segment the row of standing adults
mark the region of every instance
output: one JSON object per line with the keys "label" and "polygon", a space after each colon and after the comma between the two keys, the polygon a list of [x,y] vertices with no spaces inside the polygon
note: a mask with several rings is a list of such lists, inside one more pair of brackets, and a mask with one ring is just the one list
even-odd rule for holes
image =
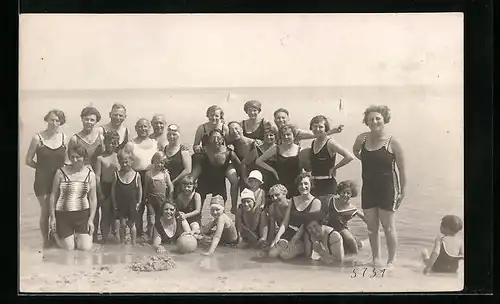
{"label": "row of standing adults", "polygon": [[[343,125],[332,129],[330,120],[321,115],[314,117],[311,121],[309,130],[302,130],[289,123],[289,113],[285,108],[274,111],[274,124],[260,117],[262,107],[259,101],[248,101],[243,107],[249,119],[225,123],[223,110],[217,106],[208,107],[206,114],[208,121],[197,128],[193,145],[193,157],[180,142],[180,131],[178,126],[172,124],[166,133],[164,115],[155,115],[151,122],[153,133],[149,134],[150,123],[143,118],[136,123],[137,137],[129,141],[129,131],[123,124],[126,118],[126,108],[119,103],[112,106],[109,123],[96,128],[101,116],[97,109],[88,106],[81,113],[83,129],[68,140],[59,127],[65,123],[64,112],[52,109],[44,118],[47,123],[47,128],[33,137],[26,158],[26,164],[36,170],[34,189],[41,206],[40,226],[45,246],[49,245],[49,219],[55,219],[58,233],[70,249],[76,243],[76,248],[87,249],[92,245],[92,237],[88,238],[89,230],[95,239],[97,235],[99,202],[103,195],[101,185],[110,182],[109,177],[100,174],[100,169],[95,166],[97,158],[103,151],[103,134],[110,131],[117,132],[120,139],[118,147],[133,152],[135,159],[135,170],[144,175],[150,164],[152,155],[159,150],[165,151],[168,160],[167,164],[173,183],[191,173],[198,182],[197,192],[201,193],[203,201],[207,194],[226,196],[225,179],[230,180],[231,210],[235,214],[239,190],[245,187],[247,174],[250,170],[259,169],[264,173],[264,187],[267,191],[273,184],[282,183],[288,190],[288,198],[298,194],[294,181],[304,167],[311,172],[316,186],[312,191],[314,196],[323,199],[335,193],[336,183],[335,179],[336,171],[353,159],[352,154],[336,142],[330,135],[341,132]],[[395,260],[397,241],[395,226],[395,212],[403,200],[406,181],[402,148],[396,139],[385,131],[385,126],[391,119],[389,109],[385,106],[371,106],[364,111],[363,122],[371,129],[356,138],[353,148],[354,156],[362,161],[362,206],[366,219],[374,262],[378,262],[380,255],[378,230],[381,221],[386,235],[390,264]],[[314,139],[310,149],[301,149],[299,142],[304,139]],[[138,231],[139,236],[143,230],[142,216],[139,216]],[[71,164],[66,171],[58,170],[68,160]],[[148,230],[152,229],[151,216],[148,216]],[[336,164],[336,154],[344,157]],[[55,179],[60,179],[61,187],[56,187]],[[146,205],[141,205],[140,211],[144,212]],[[81,166],[77,158],[83,158]]]}

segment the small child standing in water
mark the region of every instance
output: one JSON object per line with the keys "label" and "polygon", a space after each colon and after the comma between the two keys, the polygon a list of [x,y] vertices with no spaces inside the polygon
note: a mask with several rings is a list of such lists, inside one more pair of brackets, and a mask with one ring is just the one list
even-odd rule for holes
{"label": "small child standing in water", "polygon": [[447,215],[442,218],[440,229],[441,235],[435,238],[433,248],[430,257],[426,248],[422,253],[423,262],[425,263],[424,274],[428,274],[429,272],[440,273],[456,273],[458,270],[460,260],[463,260],[464,256],[463,247],[463,241],[456,235],[463,229],[463,222],[458,216],[452,215]]}
{"label": "small child standing in water", "polygon": [[145,188],[144,190],[147,208],[150,209],[148,213],[150,226],[148,228],[147,235],[151,240],[153,237],[153,232],[156,219],[161,212],[164,203],[168,198],[168,201],[172,201],[173,195],[173,185],[168,170],[165,168],[166,156],[162,151],[158,151],[153,156],[151,161],[152,165],[151,169],[148,170],[145,175]]}
{"label": "small child standing in water", "polygon": [[350,203],[350,199],[357,196],[358,192],[356,184],[352,181],[343,181],[339,183],[336,189],[336,195],[331,197],[328,203],[327,210],[323,210],[327,215],[326,219],[324,223],[328,226],[332,227],[335,231],[339,232],[342,237],[345,254],[357,254],[362,245],[362,243],[355,238],[347,226],[348,222],[356,215],[366,223],[364,215],[353,205]]}
{"label": "small child standing in water", "polygon": [[115,225],[117,230],[119,230],[119,236],[121,244],[125,242],[126,228],[128,226],[130,230],[131,242],[134,247],[136,243],[136,230],[135,223],[142,197],[142,188],[140,175],[132,169],[132,155],[120,149],[117,156],[120,167],[119,171],[115,172],[113,181],[111,194],[116,220]]}
{"label": "small child standing in water", "polygon": [[210,247],[208,251],[201,254],[208,256],[213,254],[219,243],[221,240],[224,244],[237,245],[238,239],[238,233],[236,227],[234,223],[231,219],[224,211],[224,200],[221,195],[217,195],[212,197],[210,203],[210,212],[214,219],[207,226],[203,227],[202,233],[206,234],[210,234],[215,227],[215,230],[211,242]]}
{"label": "small child standing in water", "polygon": [[[116,150],[119,144],[119,134],[114,131],[105,132],[104,141],[105,150],[103,154],[97,157],[95,168],[97,186],[98,202],[101,208],[102,216],[100,225],[101,229],[103,243],[107,243],[110,230],[114,223],[114,211],[111,199],[111,192],[113,180],[116,171],[118,170],[119,166]],[[96,228],[94,234],[94,240],[97,236],[97,230]],[[94,223],[94,227],[98,227],[98,223]],[[113,226],[113,232],[116,232]],[[97,215],[95,218],[98,219]]]}

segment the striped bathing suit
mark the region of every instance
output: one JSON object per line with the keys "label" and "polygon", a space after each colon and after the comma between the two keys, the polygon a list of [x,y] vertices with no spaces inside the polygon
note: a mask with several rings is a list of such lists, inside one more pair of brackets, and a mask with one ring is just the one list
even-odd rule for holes
{"label": "striped bathing suit", "polygon": [[90,189],[90,175],[91,171],[89,167],[87,176],[84,181],[74,181],[70,180],[67,174],[61,168],[60,170],[64,176],[64,180],[60,182],[59,188],[60,190],[60,194],[58,199],[56,203],[56,211],[81,211],[90,208],[89,202],[87,196]]}
{"label": "striped bathing suit", "polygon": [[76,233],[79,234],[88,234],[88,222],[90,214],[90,205],[87,197],[90,190],[90,179],[91,169],[88,167],[88,173],[84,181],[72,181],[64,171],[63,169],[60,169],[64,177],[64,180],[60,182],[59,188],[60,192],[55,208],[56,226],[57,234],[59,238],[63,239]]}
{"label": "striped bathing suit", "polygon": [[388,151],[392,136],[389,137],[381,148],[371,151],[366,149],[366,136],[365,136],[360,154],[362,165],[362,193],[361,197],[363,210],[377,207],[387,211],[395,211],[396,199],[400,192],[399,176],[396,171],[396,166],[395,155]]}

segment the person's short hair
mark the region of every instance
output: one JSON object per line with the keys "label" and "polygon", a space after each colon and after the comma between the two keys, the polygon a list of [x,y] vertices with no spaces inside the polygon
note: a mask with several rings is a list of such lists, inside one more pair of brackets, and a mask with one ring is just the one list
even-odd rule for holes
{"label": "person's short hair", "polygon": [[271,186],[268,192],[269,196],[270,195],[273,193],[281,193],[286,196],[288,194],[288,190],[287,189],[284,185],[280,184],[276,184],[272,186]]}
{"label": "person's short hair", "polygon": [[118,132],[111,130],[106,132],[105,131],[104,138],[104,143],[113,141],[111,140],[115,140],[119,141],[120,137],[118,133]]}
{"label": "person's short hair", "polygon": [[384,122],[385,123],[389,123],[391,118],[390,110],[387,106],[383,105],[370,105],[364,112],[363,124],[367,124],[367,117],[370,113],[375,112],[379,113],[382,115]]}
{"label": "person's short hair", "polygon": [[64,112],[60,110],[56,109],[51,109],[44,117],[44,121],[48,122],[47,121],[50,115],[53,114],[57,116],[59,120],[61,126],[65,124],[66,120],[66,118]]}
{"label": "person's short hair", "polygon": [[297,131],[295,126],[291,124],[285,124],[280,128],[278,133],[281,140],[283,139],[283,135],[284,133],[287,129],[291,130],[293,135],[294,135],[294,139],[297,135]]}
{"label": "person's short hair", "polygon": [[313,222],[317,222],[319,225],[323,225],[324,222],[327,216],[323,211],[317,211],[313,212],[310,212],[302,214],[301,217],[302,222],[307,229],[307,226]]}
{"label": "person's short hair", "polygon": [[176,124],[169,124],[167,128],[167,132],[172,131],[179,132],[180,134],[180,127]]}
{"label": "person's short hair", "polygon": [[284,113],[288,115],[286,116],[289,116],[289,112],[288,110],[283,108],[278,108],[280,109],[275,110],[273,114],[273,117],[276,117],[277,113],[283,112]]}
{"label": "person's short hair", "polygon": [[294,184],[297,189],[299,184],[303,179],[308,178],[311,184],[311,189],[314,188],[314,180],[310,172],[301,172],[295,179]]}
{"label": "person's short hair", "polygon": [[276,126],[275,126],[271,123],[270,122],[266,122],[264,125],[264,133],[271,133],[275,135],[277,138],[279,132]]}
{"label": "person's short hair", "polygon": [[340,194],[343,191],[347,189],[350,189],[351,191],[351,196],[352,198],[357,197],[358,193],[358,189],[357,185],[354,181],[348,180],[346,180],[339,183],[336,188],[336,194]]}
{"label": "person's short hair", "polygon": [[126,113],[126,108],[123,104],[119,103],[114,103],[112,106],[111,111],[113,111],[115,109],[123,109]]}
{"label": "person's short hair", "polygon": [[258,109],[259,114],[260,113],[262,109],[262,106],[260,102],[256,100],[250,100],[244,103],[244,109],[245,114],[250,108],[254,108]]}
{"label": "person's short hair", "polygon": [[88,152],[86,148],[80,143],[77,142],[69,147],[67,154],[68,154],[68,157],[70,157],[71,153],[75,153],[79,155],[80,157],[87,158],[88,156]]}
{"label": "person's short hair", "polygon": [[139,122],[144,121],[146,121],[148,125],[150,125],[150,121],[146,118],[141,118],[137,120],[135,126],[136,128],[137,126],[139,123]]}
{"label": "person's short hair", "polygon": [[118,160],[122,160],[128,158],[130,158],[134,155],[131,152],[127,151],[124,149],[120,149],[119,151],[118,149],[117,156]]}
{"label": "person's short hair", "polygon": [[165,210],[168,205],[173,206],[174,208],[174,216],[176,216],[178,212],[178,208],[176,204],[170,199],[168,198],[167,197],[161,206],[160,212],[160,216],[163,216],[165,214]]}
{"label": "person's short hair", "polygon": [[323,115],[318,115],[316,116],[315,116],[311,119],[309,129],[312,130],[313,125],[316,124],[321,123],[319,122],[324,122],[325,127],[325,131],[328,132],[330,129],[330,125],[328,119]]}
{"label": "person's short hair", "polygon": [[227,126],[229,127],[233,124],[237,124],[241,129],[242,127],[242,126],[240,122],[236,121],[232,121],[228,123]]}
{"label": "person's short hair", "polygon": [[225,119],[224,118],[224,113],[222,109],[222,108],[217,105],[213,105],[209,107],[208,107],[206,111],[206,116],[208,116],[211,114],[209,113],[214,113],[215,111],[219,111],[220,113],[221,120]]}
{"label": "person's short hair", "polygon": [[94,107],[90,107],[91,106],[87,107],[84,107],[86,108],[82,109],[80,116],[82,118],[92,115],[95,115],[96,117],[96,122],[99,122],[101,119],[101,115],[98,110]]}
{"label": "person's short hair", "polygon": [[225,140],[223,132],[221,129],[216,128],[214,129],[208,133],[208,136],[203,136],[202,140],[202,144],[203,146],[208,145],[210,145],[212,136],[216,133],[219,133],[222,137],[225,144]]}
{"label": "person's short hair", "polygon": [[151,161],[152,165],[156,160],[166,161],[166,157],[167,158],[164,152],[162,151],[158,151],[154,153],[152,157]]}
{"label": "person's short hair", "polygon": [[463,222],[461,218],[455,215],[447,215],[442,218],[441,222],[441,226],[447,229],[455,235],[457,233],[463,229]]}

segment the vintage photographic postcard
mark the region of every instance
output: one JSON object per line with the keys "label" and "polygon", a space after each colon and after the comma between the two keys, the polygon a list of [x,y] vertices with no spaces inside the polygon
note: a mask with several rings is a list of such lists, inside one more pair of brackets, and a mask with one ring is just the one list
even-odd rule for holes
{"label": "vintage photographic postcard", "polygon": [[463,289],[464,131],[463,119],[464,21],[462,13],[399,13],[395,14],[128,14],[115,15],[21,14],[19,26],[20,123],[20,283],[20,292],[403,292],[458,291]]}

